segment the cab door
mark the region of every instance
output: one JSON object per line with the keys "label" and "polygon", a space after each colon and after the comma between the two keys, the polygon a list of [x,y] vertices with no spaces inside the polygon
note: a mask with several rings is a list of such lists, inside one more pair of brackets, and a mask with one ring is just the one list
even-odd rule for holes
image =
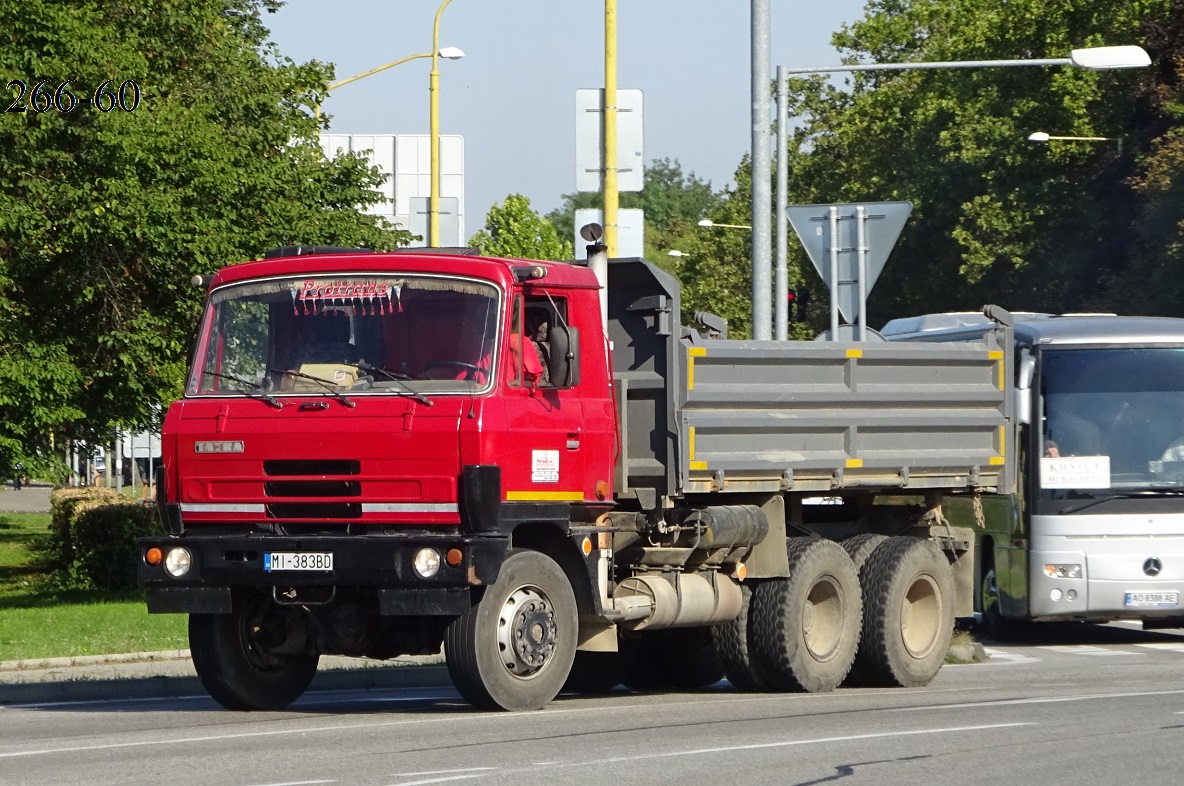
{"label": "cab door", "polygon": [[498,463],[503,467],[503,488],[507,502],[572,502],[584,499],[593,492],[586,477],[586,454],[582,401],[576,388],[561,387],[564,381],[540,372],[548,351],[536,343],[537,337],[525,334],[525,311],[528,307],[536,314],[545,309],[551,325],[566,324],[569,302],[563,297],[527,298],[518,293],[512,303],[511,326],[507,336],[507,351],[503,353],[504,399],[507,427],[506,454]]}

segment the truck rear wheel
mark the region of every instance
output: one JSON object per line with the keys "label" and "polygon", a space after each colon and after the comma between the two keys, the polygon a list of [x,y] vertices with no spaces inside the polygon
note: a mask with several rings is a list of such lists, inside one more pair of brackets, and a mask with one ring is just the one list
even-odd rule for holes
{"label": "truck rear wheel", "polygon": [[447,667],[457,689],[466,700],[478,709],[520,711],[540,709],[558,694],[569,675],[575,655],[578,636],[577,606],[569,580],[555,560],[537,551],[510,550],[495,583],[486,589],[482,599],[447,627],[444,643]]}
{"label": "truck rear wheel", "polygon": [[943,664],[953,634],[953,575],[949,562],[936,545],[930,541],[904,536],[890,538],[869,556],[860,575],[865,590],[862,635],[855,667],[864,685],[919,687],[929,683]]}
{"label": "truck rear wheel", "polygon": [[231,614],[190,614],[189,619],[189,639],[192,662],[203,686],[218,703],[230,710],[276,710],[285,708],[302,695],[315,676],[320,655],[310,650],[304,621],[298,618],[302,612],[294,607],[282,607],[261,592],[235,596]]}
{"label": "truck rear wheel", "polygon": [[839,544],[822,538],[788,538],[789,579],[761,582],[754,591],[752,600],[751,639],[759,671],[771,689],[816,692],[831,691],[840,684],[850,669],[858,645],[862,604],[859,580],[851,560]]}
{"label": "truck rear wheel", "polygon": [[716,654],[725,675],[732,686],[741,691],[758,692],[768,690],[768,684],[758,671],[758,665],[754,662],[750,640],[749,624],[753,589],[750,584],[741,584],[742,599],[741,610],[736,619],[716,626],[713,638]]}

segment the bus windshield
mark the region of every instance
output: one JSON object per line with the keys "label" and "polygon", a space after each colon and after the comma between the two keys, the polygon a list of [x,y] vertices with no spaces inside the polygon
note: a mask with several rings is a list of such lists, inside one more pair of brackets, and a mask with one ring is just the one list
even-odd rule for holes
{"label": "bus windshield", "polygon": [[491,386],[497,340],[500,292],[492,283],[441,276],[383,274],[313,276],[248,282],[219,288],[210,296],[187,389],[188,396],[256,396],[273,402],[285,394],[389,394],[419,396],[436,393],[471,393]]}
{"label": "bus windshield", "polygon": [[1184,488],[1184,348],[1122,348],[1106,349],[1061,349],[1044,351],[1041,369],[1042,419],[1039,480],[1042,498],[1050,499],[1125,493],[1166,488]]}

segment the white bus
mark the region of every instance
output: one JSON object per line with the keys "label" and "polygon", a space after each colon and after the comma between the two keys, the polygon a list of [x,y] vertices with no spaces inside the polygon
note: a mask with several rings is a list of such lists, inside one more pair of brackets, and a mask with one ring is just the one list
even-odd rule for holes
{"label": "white bus", "polygon": [[[1184,627],[1181,598],[1184,593],[1184,319],[1103,315],[1016,314],[1015,318],[1016,434],[1019,474],[1015,495],[945,501],[946,517],[955,525],[979,527],[975,568],[980,592],[975,604],[984,624],[996,634],[1007,633],[1014,623],[1051,620],[1141,620],[1144,628]],[[975,341],[990,324],[981,314],[957,313],[892,320],[881,332],[888,340]]]}

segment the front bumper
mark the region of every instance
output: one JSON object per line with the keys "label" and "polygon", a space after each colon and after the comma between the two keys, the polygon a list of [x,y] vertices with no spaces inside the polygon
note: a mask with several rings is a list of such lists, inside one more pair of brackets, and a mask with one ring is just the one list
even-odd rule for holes
{"label": "front bumper", "polygon": [[[230,587],[280,588],[319,587],[374,588],[384,614],[435,614],[468,605],[468,587],[494,583],[508,548],[507,537],[436,534],[342,536],[214,536],[152,537],[138,539],[139,581],[146,589],[150,613],[220,613],[229,610]],[[276,552],[333,553],[332,571],[265,571],[264,554]],[[424,580],[411,567],[415,553],[426,546],[443,555],[450,549],[460,549],[463,558],[455,567],[443,562],[435,576]],[[154,546],[166,554],[174,547],[185,547],[191,555],[191,569],[181,577],[170,576],[161,565],[148,565],[143,555]]]}

